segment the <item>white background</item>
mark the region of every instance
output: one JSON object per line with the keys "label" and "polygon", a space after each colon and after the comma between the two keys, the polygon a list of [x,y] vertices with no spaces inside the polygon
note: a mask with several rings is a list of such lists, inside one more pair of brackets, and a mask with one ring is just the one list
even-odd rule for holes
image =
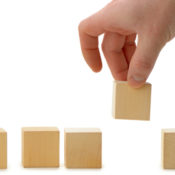
{"label": "white background", "polygon": [[[109,1],[107,0],[19,0],[1,0],[0,3],[0,126],[8,131],[8,169],[0,172],[7,175],[10,175],[15,173],[25,175],[33,173],[38,175],[53,174],[71,175],[88,174],[96,175],[101,174],[115,174],[126,175],[130,174],[139,175],[146,175],[151,173],[158,174],[174,174],[174,171],[165,171],[161,169],[161,128],[175,128],[175,52],[174,48],[175,44],[175,40],[168,43],[160,55],[155,68],[148,81],[152,84],[152,95],[151,118],[151,122],[130,121],[114,120],[111,115],[112,101],[112,87],[113,79],[103,57],[103,69],[101,73],[96,74],[92,72],[85,63],[81,54],[77,28],[80,21],[100,9]],[[23,169],[21,165],[21,126],[58,126],[61,132],[61,167],[57,169]],[[100,170],[68,170],[64,168],[63,135],[63,131],[64,127],[98,127],[102,129],[103,133],[103,168]]]}

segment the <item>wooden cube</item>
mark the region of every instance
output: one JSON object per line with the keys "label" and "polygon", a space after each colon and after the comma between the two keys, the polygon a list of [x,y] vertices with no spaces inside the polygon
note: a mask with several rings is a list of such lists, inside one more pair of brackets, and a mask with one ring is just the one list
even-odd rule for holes
{"label": "wooden cube", "polygon": [[26,128],[22,128],[22,163],[25,168],[50,167],[59,167],[59,130],[55,127],[24,127]]}
{"label": "wooden cube", "polygon": [[6,169],[7,167],[7,132],[4,130],[0,128],[0,169]]}
{"label": "wooden cube", "polygon": [[102,134],[100,130],[98,129],[93,129],[83,128],[85,129],[79,128],[75,129],[65,129],[65,164],[66,168],[101,168],[102,166]]}
{"label": "wooden cube", "polygon": [[133,88],[129,86],[127,82],[121,81],[116,81],[114,82],[113,99],[113,116],[115,119],[119,119],[138,120],[150,120],[150,110],[151,92],[151,84],[147,83],[146,83],[140,88]]}
{"label": "wooden cube", "polygon": [[162,167],[165,169],[175,169],[175,129],[163,129],[162,132]]}

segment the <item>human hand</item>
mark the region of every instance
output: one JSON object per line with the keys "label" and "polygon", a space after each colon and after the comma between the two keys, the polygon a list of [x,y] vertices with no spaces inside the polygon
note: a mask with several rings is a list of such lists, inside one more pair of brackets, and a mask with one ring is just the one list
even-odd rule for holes
{"label": "human hand", "polygon": [[[147,79],[153,68],[159,54],[164,45],[175,36],[175,0],[165,0],[167,1],[159,0],[114,0],[96,14],[95,14],[82,21],[79,26],[79,33],[82,52],[87,63],[95,73],[101,71],[102,65],[101,58],[98,46],[98,35],[104,34],[102,46],[102,50],[106,59],[114,79],[126,81],[133,87],[139,87],[143,85]],[[138,45],[135,44],[136,35],[138,35]]]}

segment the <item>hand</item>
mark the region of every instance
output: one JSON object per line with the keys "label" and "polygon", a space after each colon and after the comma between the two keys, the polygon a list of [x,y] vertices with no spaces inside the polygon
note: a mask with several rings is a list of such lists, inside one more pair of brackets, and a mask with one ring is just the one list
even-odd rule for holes
{"label": "hand", "polygon": [[[79,26],[79,33],[82,52],[87,63],[94,72],[100,72],[102,65],[98,44],[98,35],[104,34],[102,49],[114,79],[123,81],[127,80],[130,85],[137,88],[143,85],[147,79],[153,68],[159,54],[164,45],[175,36],[175,0],[114,0],[97,13],[82,21]],[[138,34],[138,44],[134,43]]]}

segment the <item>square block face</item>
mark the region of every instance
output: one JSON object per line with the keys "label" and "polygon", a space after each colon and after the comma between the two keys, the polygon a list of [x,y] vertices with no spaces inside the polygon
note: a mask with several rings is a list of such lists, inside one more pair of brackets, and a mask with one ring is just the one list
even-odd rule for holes
{"label": "square block face", "polygon": [[164,169],[175,169],[175,129],[166,129],[162,130],[162,165]]}
{"label": "square block face", "polygon": [[57,128],[53,127],[29,127],[27,128],[23,128],[22,131],[22,162],[24,167],[26,168],[49,167],[59,167],[59,131]]}
{"label": "square block face", "polygon": [[0,128],[0,169],[6,169],[7,167],[7,135],[6,131]]}
{"label": "square block face", "polygon": [[65,129],[65,164],[66,168],[101,168],[102,166],[102,134],[100,130],[98,129]]}
{"label": "square block face", "polygon": [[139,120],[150,120],[150,111],[151,91],[151,84],[146,83],[140,88],[135,89],[135,88],[130,87],[127,83],[128,82],[116,81],[114,82],[113,103],[113,117],[117,119]]}

